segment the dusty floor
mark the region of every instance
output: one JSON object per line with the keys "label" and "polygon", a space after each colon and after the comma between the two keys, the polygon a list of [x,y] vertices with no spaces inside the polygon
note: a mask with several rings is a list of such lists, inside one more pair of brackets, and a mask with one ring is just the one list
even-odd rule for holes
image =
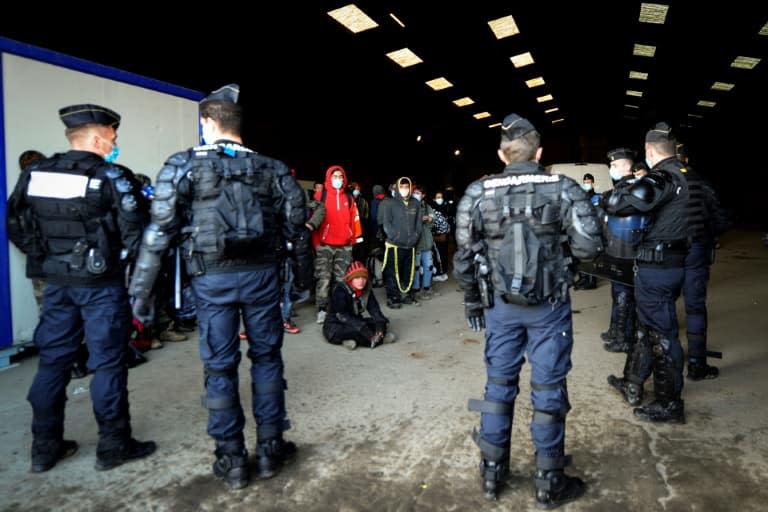
{"label": "dusty floor", "polygon": [[[7,511],[91,511],[124,510],[140,511],[233,510],[288,511],[534,510],[532,483],[533,451],[528,428],[531,412],[526,365],[514,427],[511,475],[498,502],[484,501],[477,473],[478,451],[469,436],[479,417],[465,409],[468,398],[481,398],[484,382],[483,337],[465,329],[460,295],[453,280],[435,285],[442,295],[420,306],[387,312],[401,341],[389,346],[351,351],[324,343],[311,306],[299,308],[300,335],[286,335],[284,353],[289,389],[286,396],[293,428],[285,436],[299,444],[299,457],[271,481],[254,481],[243,491],[230,491],[211,475],[212,442],[205,433],[206,412],[200,405],[202,374],[195,341],[172,343],[148,354],[151,361],[131,371],[129,384],[135,437],[156,440],[159,447],[154,456],[102,473],[93,469],[97,436],[86,379],[71,381],[65,435],[80,442],[80,451],[44,474],[29,474],[30,408],[25,397],[38,362],[32,356],[0,374],[0,509]],[[570,472],[582,476],[589,486],[585,497],[563,508],[567,510],[763,511],[768,498],[768,411],[765,384],[768,373],[768,250],[761,244],[761,233],[741,231],[725,237],[713,270],[709,297],[710,349],[724,351],[720,379],[696,383],[687,381],[684,393],[688,423],[682,426],[654,425],[635,421],[630,410],[606,384],[606,375],[622,371],[623,356],[604,351],[598,335],[608,324],[610,302],[608,282],[601,281],[598,290],[573,292],[575,345],[568,387],[573,408],[568,417],[567,451],[575,460]],[[251,450],[256,439],[251,419],[246,433]],[[242,378],[242,395],[250,398],[248,378]]]}

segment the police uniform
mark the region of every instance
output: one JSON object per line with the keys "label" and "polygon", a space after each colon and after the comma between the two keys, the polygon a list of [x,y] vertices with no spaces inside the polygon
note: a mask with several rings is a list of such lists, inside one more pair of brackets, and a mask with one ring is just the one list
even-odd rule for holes
{"label": "police uniform", "polygon": [[[605,342],[604,348],[611,352],[629,352],[635,338],[636,322],[636,309],[634,297],[634,286],[612,278],[611,283],[611,293],[612,301],[610,327],[607,332],[601,335]],[[648,223],[649,215],[639,214],[625,217],[606,216],[605,234],[606,238],[605,256],[607,260],[627,262],[631,265],[636,253],[636,247],[645,228]],[[629,187],[637,180],[631,173],[622,177],[614,183],[613,189],[606,192],[603,198],[603,202],[607,201],[612,193]],[[618,148],[608,152],[607,157],[610,162],[626,159],[631,163],[634,159],[634,152],[626,148]]]}
{"label": "police uniform", "polygon": [[[638,337],[627,361],[624,378],[609,377],[609,383],[617,389],[632,406],[642,403],[644,381],[653,370],[655,400],[644,406],[634,409],[634,414],[641,420],[681,423],[685,423],[684,406],[681,396],[683,381],[682,377],[683,355],[679,338],[675,302],[680,295],[685,272],[684,268],[687,251],[688,223],[687,207],[689,195],[687,182],[681,170],[685,166],[675,158],[673,151],[654,165],[649,174],[626,189],[616,191],[608,200],[606,210],[609,215],[623,216],[649,212],[652,217],[650,225],[644,232],[636,258],[635,293],[638,317]],[[674,138],[668,125],[660,123],[646,134],[646,153],[649,145],[674,145]],[[650,357],[653,361],[650,367],[642,362]]]}
{"label": "police uniform", "polygon": [[[234,489],[247,485],[249,476],[243,430],[245,418],[240,399],[238,369],[241,358],[239,326],[242,319],[247,334],[248,356],[251,360],[252,412],[257,424],[258,476],[266,478],[274,475],[280,462],[295,450],[295,445],[283,440],[283,432],[289,428],[284,398],[283,360],[281,354],[283,330],[280,308],[278,249],[286,245],[296,257],[308,258],[310,248],[305,226],[305,195],[284,163],[259,154],[232,140],[216,140],[170,156],[158,174],[150,224],[145,231],[140,253],[129,291],[135,297],[134,314],[142,318],[160,267],[162,254],[172,245],[180,245],[196,297],[201,358],[204,364],[205,390],[202,402],[209,412],[207,432],[216,442],[214,473]],[[213,92],[200,105],[204,116],[206,107],[217,106],[239,114],[237,85],[232,84]]]}
{"label": "police uniform", "polygon": [[[500,173],[471,183],[458,205],[456,235],[458,247],[454,260],[454,273],[464,290],[467,319],[474,331],[486,326],[485,358],[488,378],[483,400],[470,400],[470,410],[481,411],[480,429],[473,436],[481,451],[480,469],[486,497],[494,499],[508,469],[512,421],[515,401],[519,391],[519,374],[526,355],[531,363],[531,384],[534,413],[531,428],[536,454],[537,471],[534,479],[538,503],[548,507],[579,497],[585,489],[580,479],[564,475],[563,469],[571,460],[564,452],[565,418],[570,408],[566,384],[573,339],[569,286],[573,279],[570,254],[566,253],[561,241],[564,234],[575,257],[588,259],[595,257],[602,248],[599,222],[593,205],[578,183],[565,176],[548,174],[532,157],[530,161],[513,161]],[[534,136],[534,152],[538,147],[539,137],[531,123],[512,113],[503,120],[502,147]]]}
{"label": "police uniform", "polygon": [[[706,298],[711,266],[713,262],[716,239],[727,227],[727,223],[715,192],[711,185],[705,180],[690,166],[686,164],[681,170],[687,181],[689,190],[688,214],[689,222],[689,245],[685,263],[685,277],[682,290],[686,314],[686,335],[688,343],[688,368],[687,377],[692,380],[713,379],[719,375],[719,368],[707,364],[707,356],[720,353],[707,353],[707,319]],[[678,144],[678,158],[684,158],[682,144]]]}
{"label": "police uniform", "polygon": [[[34,335],[34,342],[39,351],[39,366],[28,395],[33,411],[32,471],[44,471],[76,449],[76,443],[63,439],[66,387],[84,334],[89,352],[88,367],[93,373],[90,390],[99,431],[96,469],[108,469],[128,460],[148,455],[156,449],[153,442],[140,443],[131,437],[127,381],[128,370],[123,359],[131,330],[131,313],[124,282],[125,266],[137,253],[147,209],[138,184],[130,170],[105,161],[105,157],[90,151],[73,149],[31,164],[21,175],[9,203],[9,238],[28,256],[41,258],[43,274],[46,280],[41,318]],[[119,127],[120,115],[99,105],[84,104],[62,108],[58,113],[70,133],[94,125]],[[113,142],[109,160],[118,152]]]}

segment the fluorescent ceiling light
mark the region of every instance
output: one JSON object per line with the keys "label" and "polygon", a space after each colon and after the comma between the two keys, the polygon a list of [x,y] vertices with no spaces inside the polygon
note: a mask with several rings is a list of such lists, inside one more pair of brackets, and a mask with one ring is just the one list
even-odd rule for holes
{"label": "fluorescent ceiling light", "polygon": [[490,21],[488,23],[496,38],[500,39],[514,35],[519,34],[520,32],[513,17],[510,15]]}
{"label": "fluorescent ceiling light", "polygon": [[669,6],[663,4],[645,3],[641,3],[639,18],[639,21],[643,23],[664,24]]}
{"label": "fluorescent ceiling light", "polygon": [[653,57],[655,54],[656,47],[651,45],[643,45],[635,43],[633,49],[633,55],[647,57]]}
{"label": "fluorescent ceiling light", "polygon": [[516,55],[510,58],[515,68],[519,68],[528,65],[533,64],[534,62],[533,58],[530,52],[525,53]]}
{"label": "fluorescent ceiling light", "polygon": [[625,107],[631,108],[635,108],[636,109],[640,107],[638,105],[628,104],[624,104]]}
{"label": "fluorescent ceiling light", "polygon": [[474,118],[479,120],[480,119],[491,117],[491,114],[486,111],[482,112],[480,112],[473,115]]}
{"label": "fluorescent ceiling light", "polygon": [[768,35],[768,22],[766,22],[766,24],[762,27],[758,33],[759,35],[763,35],[764,36]]}
{"label": "fluorescent ceiling light", "polygon": [[422,63],[422,59],[420,58],[408,48],[404,48],[399,50],[388,53],[385,55],[399,65],[404,68],[417,64]]}
{"label": "fluorescent ceiling light", "polygon": [[424,83],[434,90],[438,91],[444,89],[449,88],[453,86],[453,84],[443,77],[438,77],[440,78],[433,79]]}
{"label": "fluorescent ceiling light", "polygon": [[454,100],[453,101],[454,105],[461,107],[469,105],[474,104],[474,101],[469,97],[465,97]]}
{"label": "fluorescent ceiling light", "polygon": [[711,108],[716,106],[716,102],[705,100],[701,100],[697,102],[698,107],[699,106]]}
{"label": "fluorescent ceiling light", "polygon": [[563,122],[564,120],[563,118],[559,118],[554,120],[553,119],[552,124],[555,124]]}
{"label": "fluorescent ceiling light", "polygon": [[759,63],[761,59],[752,57],[738,56],[733,61],[730,66],[735,68],[748,69],[752,69]]}
{"label": "fluorescent ceiling light", "polygon": [[703,118],[703,116],[702,115],[689,113],[688,116],[688,117],[699,118]]}
{"label": "fluorescent ceiling light", "polygon": [[389,15],[400,27],[404,28],[405,26],[399,18],[393,13],[389,13]]}
{"label": "fluorescent ceiling light", "polygon": [[541,77],[537,77],[529,80],[526,80],[525,83],[527,87],[532,88],[540,86],[545,84],[545,80]]}
{"label": "fluorescent ceiling light", "polygon": [[559,109],[558,107],[555,107],[545,110],[545,113],[550,114],[548,113],[553,113],[559,111]]}
{"label": "fluorescent ceiling light", "polygon": [[718,82],[714,82],[712,86],[711,87],[712,90],[725,91],[729,91],[733,89],[735,85],[735,84],[730,83]]}
{"label": "fluorescent ceiling light", "polygon": [[648,73],[636,71],[630,71],[629,74],[629,79],[647,80],[648,78]]}
{"label": "fluorescent ceiling light", "polygon": [[501,126],[502,123],[500,122],[496,122],[498,123],[495,123],[488,125],[488,128],[495,128]]}
{"label": "fluorescent ceiling light", "polygon": [[541,103],[553,100],[553,96],[550,94],[546,94],[548,95],[541,96],[536,98],[537,103]]}
{"label": "fluorescent ceiling light", "polygon": [[643,96],[643,92],[642,91],[630,90],[626,90],[626,95],[631,96],[637,97],[641,97]]}
{"label": "fluorescent ceiling light", "polygon": [[378,27],[377,23],[354,4],[349,4],[345,6],[326,13],[355,34],[373,28]]}

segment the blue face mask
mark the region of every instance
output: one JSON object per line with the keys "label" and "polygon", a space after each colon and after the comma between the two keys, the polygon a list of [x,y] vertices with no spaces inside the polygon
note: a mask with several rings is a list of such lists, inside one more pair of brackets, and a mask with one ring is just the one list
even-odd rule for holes
{"label": "blue face mask", "polygon": [[118,158],[119,154],[119,148],[118,146],[113,144],[112,149],[108,154],[104,156],[104,160],[108,163],[112,163]]}
{"label": "blue face mask", "polygon": [[612,167],[610,169],[609,167],[609,172],[611,179],[615,181],[619,181],[622,177],[622,174],[617,170]]}
{"label": "blue face mask", "polygon": [[352,192],[352,193],[354,197],[358,197],[360,195],[360,191],[356,189],[355,188]]}
{"label": "blue face mask", "polygon": [[331,179],[332,187],[338,190],[342,188],[343,183],[343,179],[341,178],[335,178],[335,177]]}
{"label": "blue face mask", "polygon": [[646,165],[647,165],[649,170],[653,168],[653,166],[648,158],[646,158],[645,161]]}
{"label": "blue face mask", "polygon": [[587,183],[582,183],[581,186],[584,191],[588,192],[592,190],[592,185]]}

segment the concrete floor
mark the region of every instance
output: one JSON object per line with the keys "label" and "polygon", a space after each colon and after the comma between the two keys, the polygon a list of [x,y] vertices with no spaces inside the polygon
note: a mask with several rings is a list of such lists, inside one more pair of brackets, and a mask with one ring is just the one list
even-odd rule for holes
{"label": "concrete floor", "polygon": [[[435,285],[442,295],[420,306],[387,312],[401,340],[392,345],[352,352],[324,343],[311,305],[297,310],[302,334],[285,336],[288,413],[294,427],[285,436],[299,444],[299,457],[271,481],[254,481],[243,491],[230,491],[211,475],[213,442],[205,434],[206,412],[200,405],[203,378],[195,341],[167,343],[164,349],[147,353],[151,361],[131,371],[129,384],[135,437],[156,440],[159,448],[154,456],[103,473],[93,470],[97,432],[88,391],[88,379],[71,381],[65,435],[80,442],[80,451],[44,474],[29,473],[31,411],[25,397],[38,362],[35,357],[24,358],[17,367],[0,372],[0,509],[7,511],[73,510],[187,511],[255,510],[264,511],[407,511],[526,510],[535,508],[531,477],[534,467],[528,424],[531,415],[528,366],[524,366],[514,428],[511,475],[497,503],[483,500],[477,469],[478,452],[469,435],[479,416],[466,410],[467,398],[481,398],[484,384],[483,336],[465,329],[461,299],[453,280]],[[598,290],[573,292],[575,345],[568,386],[573,409],[568,416],[566,450],[575,457],[571,473],[580,475],[589,484],[585,497],[564,507],[568,510],[611,511],[764,511],[768,500],[768,397],[765,386],[768,364],[768,252],[756,231],[739,231],[725,236],[713,270],[709,295],[710,349],[724,351],[719,380],[686,383],[684,391],[688,424],[680,426],[640,423],[606,382],[607,374],[622,372],[624,357],[604,351],[598,334],[608,325],[610,301],[608,282],[601,281]],[[251,450],[256,438],[250,418],[246,436]],[[243,397],[250,397],[248,379],[241,379]]]}

